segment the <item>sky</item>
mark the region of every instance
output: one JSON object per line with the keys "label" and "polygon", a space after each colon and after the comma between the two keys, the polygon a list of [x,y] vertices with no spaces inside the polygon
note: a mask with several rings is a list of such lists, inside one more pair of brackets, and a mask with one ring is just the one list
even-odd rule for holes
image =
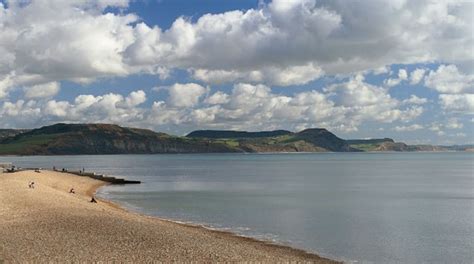
{"label": "sky", "polygon": [[356,1],[334,0],[147,0],[139,1],[117,0],[43,0],[17,1],[0,0],[0,128],[33,128],[61,122],[72,123],[113,123],[125,126],[147,128],[176,135],[183,135],[196,129],[231,129],[251,131],[282,129],[294,131],[317,127],[326,128],[342,138],[370,138],[389,137],[412,144],[474,144],[474,1],[372,0]]}

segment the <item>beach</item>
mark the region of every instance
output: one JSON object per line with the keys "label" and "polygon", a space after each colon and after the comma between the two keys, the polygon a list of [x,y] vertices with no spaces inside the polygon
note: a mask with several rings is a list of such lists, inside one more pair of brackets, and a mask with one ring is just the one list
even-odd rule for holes
{"label": "beach", "polygon": [[[287,262],[332,263],[336,262],[301,250],[237,236],[230,233],[210,230],[200,227],[187,225],[126,211],[110,202],[98,199],[98,203],[90,203],[91,198],[97,189],[107,183],[93,179],[60,172],[42,170],[41,172],[27,171],[0,174],[0,263],[31,262],[94,262],[101,261],[142,262],[158,261],[167,262],[221,262],[225,261],[240,262]],[[34,181],[35,188],[29,188],[28,183]],[[68,192],[72,188],[76,190],[74,194]]]}

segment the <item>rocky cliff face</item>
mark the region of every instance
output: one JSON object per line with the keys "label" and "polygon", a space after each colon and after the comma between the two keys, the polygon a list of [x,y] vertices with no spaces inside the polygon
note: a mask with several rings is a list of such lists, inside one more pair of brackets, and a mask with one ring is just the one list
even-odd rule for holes
{"label": "rocky cliff face", "polygon": [[404,143],[390,142],[385,142],[381,144],[374,150],[377,151],[410,151],[410,150],[409,146]]}

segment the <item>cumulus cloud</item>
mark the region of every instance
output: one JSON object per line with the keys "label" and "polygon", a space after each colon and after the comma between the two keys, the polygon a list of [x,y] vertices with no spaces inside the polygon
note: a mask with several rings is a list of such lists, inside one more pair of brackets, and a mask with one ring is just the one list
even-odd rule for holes
{"label": "cumulus cloud", "polygon": [[132,92],[128,96],[112,93],[97,96],[91,95],[79,95],[72,101],[51,100],[6,102],[1,106],[0,116],[7,126],[11,122],[21,122],[30,127],[37,123],[68,122],[108,122],[154,128],[160,130],[171,126],[190,127],[226,128],[254,130],[265,129],[301,129],[307,127],[322,127],[341,132],[357,131],[359,126],[366,121],[387,122],[399,121],[406,122],[416,119],[424,110],[420,107],[405,107],[397,100],[390,97],[385,89],[365,83],[361,75],[341,84],[333,85],[322,91],[313,90],[286,95],[274,93],[269,86],[240,83],[235,85],[230,93],[219,91],[209,94],[209,89],[195,83],[175,84],[168,88],[168,96],[165,100],[153,102],[151,107],[142,106],[146,99],[146,93],[140,90]]}
{"label": "cumulus cloud", "polygon": [[324,90],[330,92],[330,96],[337,105],[349,110],[350,115],[346,117],[353,120],[373,120],[388,123],[398,120],[407,121],[414,119],[423,113],[423,108],[418,106],[411,107],[401,110],[400,107],[401,103],[396,99],[391,97],[386,89],[366,83],[362,75],[358,75],[346,82],[332,85]]}
{"label": "cumulus cloud", "polygon": [[462,129],[464,127],[463,123],[462,123],[456,118],[450,118],[446,124],[445,127],[449,129]]}
{"label": "cumulus cloud", "polygon": [[474,94],[443,94],[439,95],[439,102],[442,108],[448,111],[469,114],[474,114]]}
{"label": "cumulus cloud", "polygon": [[408,98],[403,100],[402,103],[403,104],[407,104],[420,105],[425,104],[429,101],[428,100],[427,98],[421,98],[415,95],[412,95]]}
{"label": "cumulus cloud", "polygon": [[455,94],[464,93],[474,93],[474,74],[469,75],[463,73],[458,70],[457,66],[453,65],[440,65],[436,71],[431,71],[425,78],[425,85],[430,88],[434,89],[441,93]]}
{"label": "cumulus cloud", "polygon": [[200,97],[204,95],[207,91],[209,90],[198,84],[192,83],[182,84],[178,83],[173,85],[169,88],[169,96],[168,103],[172,106],[180,108],[187,107],[192,107],[198,103]]}
{"label": "cumulus cloud", "polygon": [[88,123],[92,122],[113,123],[135,125],[143,125],[146,112],[148,111],[140,106],[145,101],[146,97],[143,91],[134,91],[125,97],[119,94],[111,93],[98,96],[90,95],[79,95],[73,101],[41,100],[19,100],[16,102],[4,102],[0,109],[0,117],[2,121],[2,125],[6,127],[33,127],[46,124],[60,122],[75,122]]}
{"label": "cumulus cloud", "polygon": [[395,131],[400,132],[414,131],[418,130],[423,129],[423,126],[419,124],[411,124],[413,125],[403,126],[396,126],[394,129]]}
{"label": "cumulus cloud", "polygon": [[398,85],[403,81],[404,81],[408,79],[408,74],[406,70],[404,69],[400,69],[398,73],[398,77],[396,78],[390,78],[384,81],[384,82],[387,86],[392,87]]}
{"label": "cumulus cloud", "polygon": [[150,120],[158,124],[166,124],[213,127],[218,128],[249,129],[275,129],[279,128],[296,129],[301,129],[305,127],[325,127],[337,131],[348,132],[357,130],[359,125],[366,121],[391,122],[398,120],[404,122],[416,119],[424,110],[420,107],[412,107],[404,108],[398,100],[390,97],[385,89],[365,83],[363,77],[360,75],[347,82],[329,87],[322,92],[314,91],[301,92],[290,95],[281,95],[273,93],[268,86],[241,83],[235,85],[231,93],[226,93],[218,91],[197,102],[193,102],[193,107],[175,107],[170,100],[155,102],[152,108]]}
{"label": "cumulus cloud", "polygon": [[196,79],[209,83],[218,84],[229,82],[237,82],[246,81],[256,83],[266,83],[280,86],[299,85],[305,84],[322,76],[323,72],[320,67],[317,66],[312,63],[307,63],[309,64],[298,66],[292,66],[284,68],[272,67],[265,67],[261,70],[245,71],[240,71],[232,70],[228,71],[224,70],[210,70],[202,69],[192,70],[192,76]]}
{"label": "cumulus cloud", "polygon": [[229,95],[223,92],[219,91],[206,98],[205,103],[212,105],[219,104],[224,104],[228,102],[229,100]]}
{"label": "cumulus cloud", "polygon": [[51,97],[55,95],[59,92],[60,88],[60,84],[57,82],[50,82],[48,83],[35,85],[23,88],[24,92],[25,98],[29,99],[36,98],[44,98]]}
{"label": "cumulus cloud", "polygon": [[12,87],[27,86],[64,80],[87,83],[102,77],[121,76],[144,72],[158,75],[166,79],[174,68],[190,70],[196,79],[212,83],[223,82],[262,82],[268,85],[294,85],[305,84],[325,74],[344,74],[379,68],[392,64],[415,63],[438,61],[466,65],[474,59],[471,50],[473,43],[472,3],[464,1],[365,1],[356,4],[345,1],[287,0],[276,0],[253,9],[232,11],[215,14],[206,14],[194,20],[181,17],[175,20],[171,27],[166,29],[143,23],[137,15],[128,13],[126,9],[121,12],[109,13],[107,7],[127,8],[127,0],[90,0],[52,1],[35,0],[26,2],[13,1],[0,5],[0,96],[4,97]]}
{"label": "cumulus cloud", "polygon": [[139,91],[134,91],[129,94],[125,100],[125,104],[129,107],[134,107],[143,103],[146,101],[146,93],[142,90],[137,90]]}
{"label": "cumulus cloud", "polygon": [[[416,84],[423,83],[440,94],[438,103],[444,111],[454,115],[474,113],[472,68],[473,54],[473,3],[466,1],[410,1],[370,0],[354,3],[341,0],[330,1],[302,0],[276,0],[262,4],[258,8],[205,15],[193,18],[180,17],[168,28],[147,24],[136,14],[127,11],[128,0],[82,0],[60,1],[33,0],[24,2],[13,1],[0,4],[0,118],[7,124],[30,126],[58,121],[86,122],[94,121],[146,126],[158,129],[162,126],[181,125],[227,128],[266,129],[286,127],[290,129],[319,126],[341,131],[355,131],[365,122],[410,122],[421,115],[428,100],[413,95],[403,100],[390,95],[388,88],[404,83]],[[199,83],[179,83],[166,87],[168,97],[143,106],[148,99],[145,91],[136,91],[126,95],[114,93],[98,95],[81,95],[69,100],[53,99],[63,80],[87,84],[99,79],[145,73],[156,75],[163,80],[182,70]],[[361,75],[349,77],[360,72],[375,74],[388,73],[391,64],[434,63],[444,63],[435,70],[419,68],[409,73],[402,68],[381,85],[368,84]],[[308,90],[313,81],[325,75],[336,75],[337,83],[315,90]],[[271,86],[309,85],[288,96],[275,93]],[[206,84],[232,83],[233,88],[231,92],[213,91]],[[23,88],[24,96],[15,101],[9,101],[11,92]]]}
{"label": "cumulus cloud", "polygon": [[411,72],[410,77],[410,83],[411,85],[415,85],[419,83],[423,78],[425,74],[426,70],[421,68],[418,68]]}
{"label": "cumulus cloud", "polygon": [[134,41],[132,24],[139,18],[132,14],[125,15],[103,14],[103,10],[109,6],[123,7],[127,6],[127,1],[100,1],[96,0],[82,1],[45,1],[37,0],[26,3],[15,1],[8,2],[8,6],[0,4],[0,28],[2,32],[0,39],[0,50],[2,54],[0,65],[0,80],[11,80],[9,86],[32,85],[63,80],[70,80],[78,82],[90,82],[99,77],[108,76],[124,76],[133,71],[123,61],[122,51]]}
{"label": "cumulus cloud", "polygon": [[[450,118],[442,122],[438,121],[432,122],[427,128],[431,131],[436,132],[437,135],[442,136],[446,134],[445,130],[459,130],[464,128],[464,124],[457,118]],[[458,132],[461,133],[463,132]]]}

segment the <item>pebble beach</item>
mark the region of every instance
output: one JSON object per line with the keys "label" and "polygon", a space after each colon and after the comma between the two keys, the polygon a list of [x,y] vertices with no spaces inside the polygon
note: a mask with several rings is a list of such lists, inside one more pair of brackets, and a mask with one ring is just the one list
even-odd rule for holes
{"label": "pebble beach", "polygon": [[[27,171],[0,174],[0,263],[49,262],[131,262],[138,263],[159,261],[164,262],[241,262],[286,263],[290,262],[307,263],[338,263],[301,250],[237,236],[230,233],[210,230],[201,227],[186,225],[127,211],[108,201],[97,199],[98,203],[90,203],[91,198],[97,189],[107,183],[98,180],[55,171],[42,170],[41,172]],[[30,182],[34,182],[34,188],[27,187]],[[68,192],[74,187],[75,194]]]}

